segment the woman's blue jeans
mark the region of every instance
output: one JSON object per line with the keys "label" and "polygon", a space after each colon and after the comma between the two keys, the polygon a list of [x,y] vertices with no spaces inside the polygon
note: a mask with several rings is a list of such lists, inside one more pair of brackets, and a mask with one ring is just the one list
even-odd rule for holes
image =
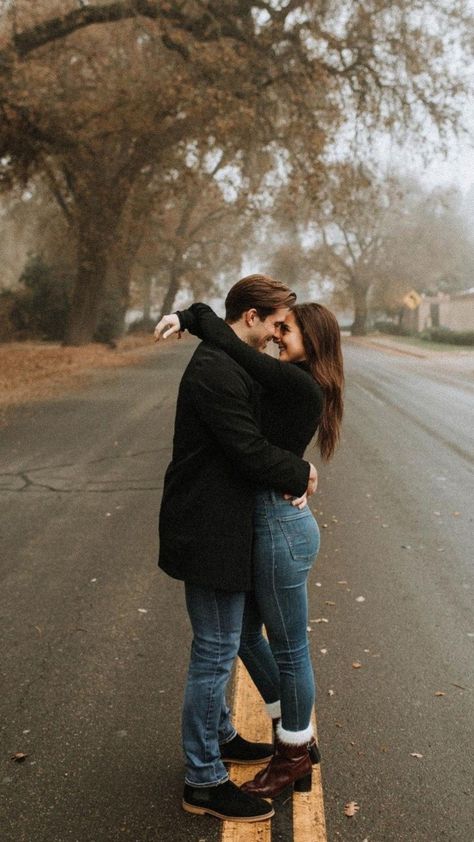
{"label": "woman's blue jeans", "polygon": [[[308,728],[315,699],[315,684],[308,642],[307,578],[319,550],[320,538],[318,525],[308,506],[301,511],[294,507],[277,492],[265,491],[257,495],[254,518],[254,538],[253,561],[254,591],[247,594],[239,654],[265,702],[281,701],[282,727],[289,731],[300,731]],[[261,624],[265,625],[268,641],[263,637]]]}
{"label": "woman's blue jeans", "polygon": [[[319,548],[319,529],[308,507],[301,512],[277,493],[266,491],[257,494],[254,525],[254,591],[249,594],[212,590],[185,582],[186,603],[193,630],[193,641],[182,718],[183,747],[186,759],[186,783],[196,786],[207,786],[224,782],[229,777],[221,758],[219,745],[229,741],[235,734],[225,696],[225,690],[238,652],[265,702],[281,701],[283,729],[297,731],[308,727],[314,702],[315,688],[307,638],[307,577]],[[266,626],[268,641],[262,635],[262,623]]]}

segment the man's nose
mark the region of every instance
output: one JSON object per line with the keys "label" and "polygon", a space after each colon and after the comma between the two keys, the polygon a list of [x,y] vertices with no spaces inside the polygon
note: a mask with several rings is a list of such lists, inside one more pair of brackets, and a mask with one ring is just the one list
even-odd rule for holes
{"label": "man's nose", "polygon": [[278,343],[280,339],[281,335],[281,331],[279,327],[276,327],[273,332],[272,335],[272,340],[276,343]]}

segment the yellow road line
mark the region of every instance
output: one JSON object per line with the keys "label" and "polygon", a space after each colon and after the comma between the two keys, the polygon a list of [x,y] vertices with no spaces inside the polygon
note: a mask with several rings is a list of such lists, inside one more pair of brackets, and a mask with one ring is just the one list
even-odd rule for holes
{"label": "yellow road line", "polygon": [[[238,732],[247,739],[254,741],[272,742],[271,722],[265,714],[261,699],[242,662],[238,659],[236,669],[233,709],[233,722]],[[244,823],[225,821],[222,827],[221,842],[271,842],[271,820],[260,822]],[[259,767],[233,764],[230,769],[231,779],[238,785],[253,778]]]}
{"label": "yellow road line", "polygon": [[[293,793],[293,842],[327,842],[326,827],[324,808],[322,782],[320,765],[315,765],[313,769],[312,780],[312,790],[308,793]],[[313,726],[317,737],[316,717],[313,715]]]}
{"label": "yellow road line", "polygon": [[[253,741],[270,742],[272,737],[270,720],[265,714],[261,699],[243,664],[237,660],[233,709],[234,713],[233,719],[235,727],[245,738]],[[310,793],[293,793],[293,842],[327,842],[321,774],[319,765],[313,767],[312,789]],[[223,822],[222,829],[221,842],[271,842],[271,820],[253,823]],[[254,777],[258,767],[234,764],[230,771],[232,780],[238,785]],[[316,718],[313,716],[313,724],[316,732]]]}

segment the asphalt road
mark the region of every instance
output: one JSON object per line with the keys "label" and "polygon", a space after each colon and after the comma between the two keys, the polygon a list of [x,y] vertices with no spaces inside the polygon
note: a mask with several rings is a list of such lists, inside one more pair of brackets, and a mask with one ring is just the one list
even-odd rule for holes
{"label": "asphalt road", "polygon": [[[179,743],[180,708],[190,635],[180,585],[156,571],[157,520],[163,473],[169,457],[177,382],[195,343],[191,340],[164,346],[134,368],[103,372],[81,391],[14,411],[0,433],[0,612],[1,630],[0,759],[0,822],[2,842],[186,842],[216,842],[220,823],[181,812],[182,762]],[[474,697],[474,636],[472,538],[472,372],[452,370],[428,361],[346,343],[347,408],[342,447],[334,461],[320,470],[320,490],[312,502],[322,530],[322,549],[310,582],[312,642],[319,689],[317,702],[328,839],[363,842],[470,842],[474,837],[473,747]],[[286,805],[281,804],[271,842],[292,840]],[[353,800],[361,807],[354,818],[344,816],[344,804]],[[15,751],[28,754],[22,764],[9,759]]]}

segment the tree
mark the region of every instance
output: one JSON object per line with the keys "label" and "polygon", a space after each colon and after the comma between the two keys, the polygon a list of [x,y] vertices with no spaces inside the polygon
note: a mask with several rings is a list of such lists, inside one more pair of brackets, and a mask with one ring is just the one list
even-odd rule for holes
{"label": "tree", "polygon": [[168,173],[166,179],[154,186],[160,199],[149,219],[137,257],[137,265],[143,268],[148,279],[152,275],[163,290],[161,306],[162,313],[171,311],[178,292],[185,287],[192,289],[195,296],[215,291],[216,281],[222,271],[227,275],[239,272],[242,259],[242,244],[248,236],[252,221],[246,205],[246,197],[227,189],[224,177],[229,161],[224,154],[196,146],[187,153],[187,164],[183,169]]}
{"label": "tree", "polygon": [[80,6],[57,0],[20,0],[2,16],[4,46],[0,51],[0,153],[5,184],[39,170],[48,173],[53,191],[68,220],[77,243],[77,274],[69,342],[87,341],[94,332],[104,294],[109,257],[133,184],[150,161],[159,162],[165,149],[211,135],[216,145],[236,151],[252,143],[257,151],[271,142],[281,150],[287,150],[292,166],[303,172],[308,192],[317,202],[321,181],[323,152],[347,121],[398,133],[408,128],[422,135],[429,119],[442,132],[454,123],[464,83],[451,64],[452,41],[463,36],[465,0],[398,0],[387,5],[385,0],[325,0],[321,2],[246,2],[231,0],[195,2],[144,0],[117,0]]}

